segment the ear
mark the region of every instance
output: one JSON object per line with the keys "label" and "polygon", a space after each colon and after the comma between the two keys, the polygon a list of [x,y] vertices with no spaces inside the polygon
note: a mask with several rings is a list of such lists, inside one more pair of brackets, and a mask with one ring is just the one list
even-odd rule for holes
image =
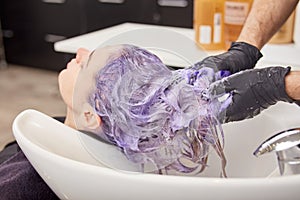
{"label": "ear", "polygon": [[83,119],[82,119],[84,127],[90,129],[96,129],[100,126],[101,122],[101,119],[94,110],[88,103],[85,103],[83,106],[83,111],[82,115]]}

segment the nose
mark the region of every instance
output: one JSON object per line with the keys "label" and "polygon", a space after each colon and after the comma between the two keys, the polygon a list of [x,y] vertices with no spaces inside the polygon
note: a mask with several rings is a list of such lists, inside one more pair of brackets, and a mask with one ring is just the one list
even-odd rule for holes
{"label": "nose", "polygon": [[89,55],[90,51],[84,48],[80,48],[77,50],[76,57],[76,61],[78,64],[82,62],[86,56],[87,57]]}

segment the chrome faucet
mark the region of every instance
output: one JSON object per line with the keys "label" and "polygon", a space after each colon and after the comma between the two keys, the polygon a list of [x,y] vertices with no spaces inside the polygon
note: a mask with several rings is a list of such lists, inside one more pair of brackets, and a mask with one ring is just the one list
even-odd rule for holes
{"label": "chrome faucet", "polygon": [[281,175],[285,175],[300,174],[300,128],[293,128],[295,129],[291,129],[284,131],[280,132],[271,137],[265,141],[255,150],[254,155],[257,156],[263,155],[263,154],[271,152],[276,152],[278,161],[279,169]]}

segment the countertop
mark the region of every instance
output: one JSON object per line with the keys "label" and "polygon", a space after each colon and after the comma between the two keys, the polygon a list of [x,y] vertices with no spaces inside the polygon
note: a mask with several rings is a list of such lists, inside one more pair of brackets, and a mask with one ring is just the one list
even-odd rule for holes
{"label": "countertop", "polygon": [[[194,31],[193,29],[162,26],[150,25],[131,23],[125,23],[97,31],[85,34],[54,43],[54,49],[59,52],[76,53],[78,48],[83,47],[92,50],[99,46],[99,44],[103,43],[109,39],[117,36],[121,33],[146,28],[153,28],[165,30],[174,31],[190,39],[190,41],[194,41]],[[266,44],[262,50],[263,57],[257,64],[259,67],[276,65],[285,66],[292,66],[292,68],[300,70],[300,44]],[[169,55],[165,54],[159,56],[165,57],[162,60],[167,62],[168,65],[176,66],[176,62],[178,65],[178,60],[170,59]],[[215,54],[222,53],[222,51],[206,51],[207,55],[211,55]],[[147,40],[151,40],[155,42],[163,42],[164,38],[158,38],[153,39],[147,38]],[[176,44],[181,49],[183,44]],[[175,43],[179,41],[174,41]]]}

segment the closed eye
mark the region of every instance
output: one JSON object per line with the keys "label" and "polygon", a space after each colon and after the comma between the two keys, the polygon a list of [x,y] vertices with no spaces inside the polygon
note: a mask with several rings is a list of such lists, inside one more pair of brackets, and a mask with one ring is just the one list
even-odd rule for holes
{"label": "closed eye", "polygon": [[82,63],[84,65],[80,67],[85,68],[87,67],[89,62],[90,62],[92,56],[95,51],[94,49],[89,55],[89,56],[86,62]]}

